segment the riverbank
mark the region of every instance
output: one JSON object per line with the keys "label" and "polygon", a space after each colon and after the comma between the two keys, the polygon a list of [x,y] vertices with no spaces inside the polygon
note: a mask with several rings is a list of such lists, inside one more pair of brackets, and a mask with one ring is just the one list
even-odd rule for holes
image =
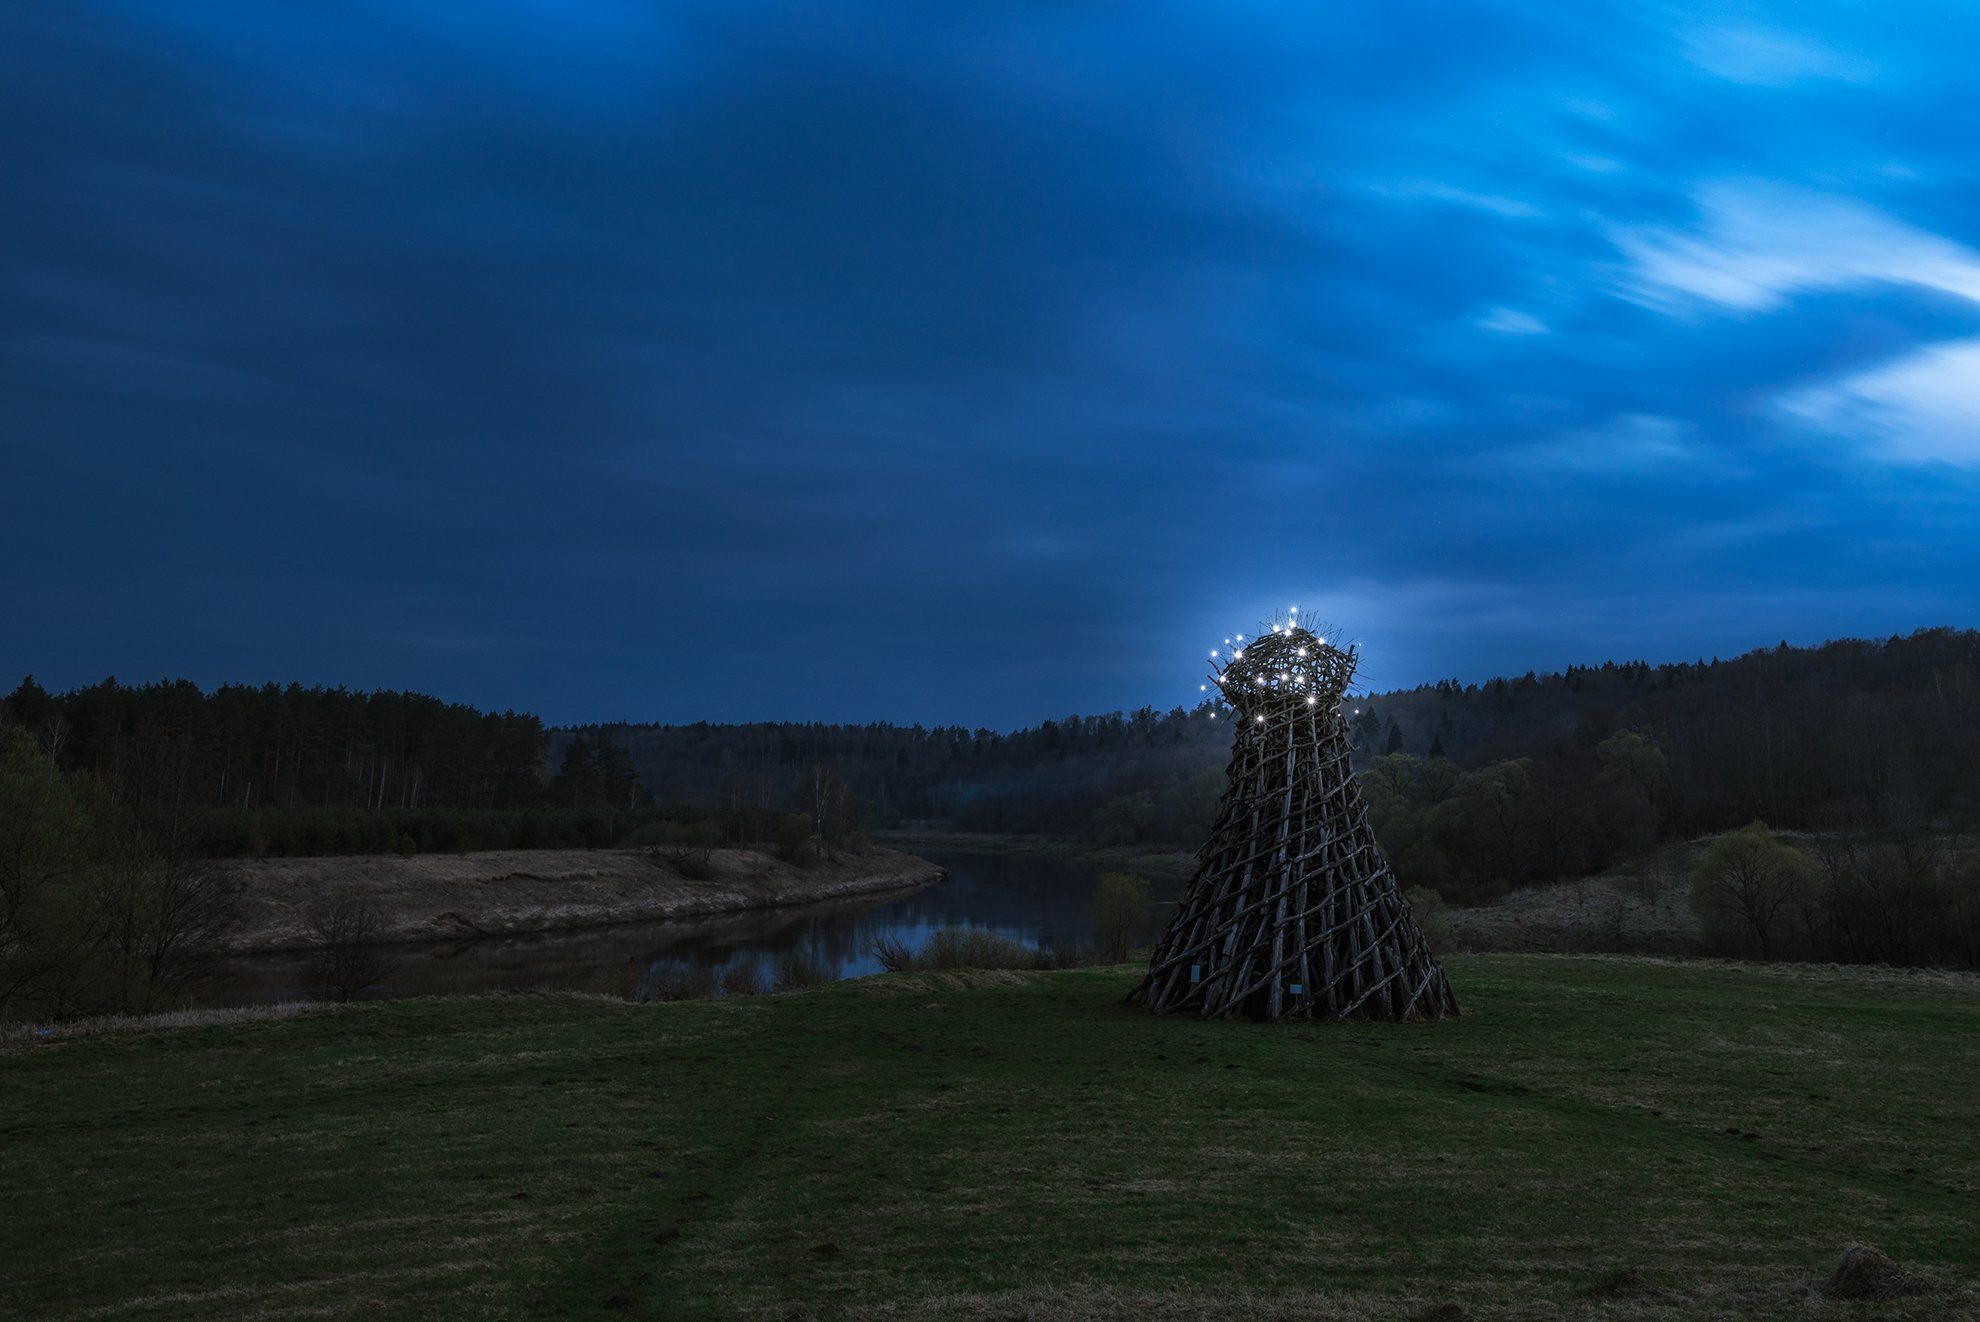
{"label": "riverbank", "polygon": [[889,845],[912,851],[950,851],[984,855],[1072,858],[1096,869],[1131,872],[1155,879],[1186,880],[1195,872],[1196,860],[1193,853],[1142,846],[1099,846],[1058,836],[1028,834],[919,831],[885,831],[876,836]]}
{"label": "riverbank", "polygon": [[[654,1005],[536,994],[359,1004],[226,1024],[58,1040],[0,1055],[8,1195],[0,1212],[0,1315],[153,1317],[1270,1318],[1678,1319],[1808,1315],[1922,1319],[1972,1316],[1979,1270],[1980,1135],[1968,1121],[1980,1080],[1980,981],[1969,975],[1606,958],[1488,956],[1448,961],[1464,1016],[1424,1026],[1257,1025],[1157,1019],[1121,1005],[1139,970],[894,975],[785,995]],[[1921,1292],[1866,1306],[1811,1296],[1851,1240],[1872,1242],[1917,1274]]]}
{"label": "riverbank", "polygon": [[238,864],[245,886],[242,923],[227,945],[232,954],[259,954],[305,949],[313,942],[305,916],[312,903],[339,887],[355,888],[368,896],[381,917],[378,939],[393,943],[452,941],[741,912],[872,895],[929,884],[944,876],[940,866],[893,848],[874,848],[799,867],[756,850],[712,850],[704,876],[687,876],[662,857],[643,850],[494,851],[449,855],[282,858]]}

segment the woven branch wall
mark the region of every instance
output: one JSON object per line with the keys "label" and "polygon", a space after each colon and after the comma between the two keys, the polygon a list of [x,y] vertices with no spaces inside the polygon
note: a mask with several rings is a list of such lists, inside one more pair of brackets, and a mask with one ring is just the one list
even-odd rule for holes
{"label": "woven branch wall", "polygon": [[1304,626],[1289,624],[1243,646],[1214,676],[1236,718],[1228,782],[1210,839],[1199,852],[1199,868],[1131,1000],[1160,1012],[1222,1017],[1429,1020],[1458,1013],[1454,997],[1371,831],[1350,764],[1350,737],[1341,706],[1356,664],[1356,652],[1331,646]]}

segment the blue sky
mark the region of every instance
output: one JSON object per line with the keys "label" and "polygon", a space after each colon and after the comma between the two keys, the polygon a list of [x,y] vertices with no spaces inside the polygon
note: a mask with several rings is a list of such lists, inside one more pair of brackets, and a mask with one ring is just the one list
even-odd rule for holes
{"label": "blue sky", "polygon": [[1204,648],[1291,601],[1360,639],[1376,686],[1976,623],[1980,521],[1980,10],[1970,5],[1077,4],[213,3],[0,5],[0,170],[0,671],[63,687],[112,675],[409,687],[563,720],[817,718],[1018,725],[1061,713],[1193,700]]}

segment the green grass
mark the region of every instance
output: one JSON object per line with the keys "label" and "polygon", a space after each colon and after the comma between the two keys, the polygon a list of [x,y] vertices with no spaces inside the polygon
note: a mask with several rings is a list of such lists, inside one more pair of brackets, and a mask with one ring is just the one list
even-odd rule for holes
{"label": "green grass", "polygon": [[1448,961],[1466,1016],[1445,1024],[1367,1027],[1228,1024],[1156,1019],[1120,1007],[1132,970],[895,976],[777,997],[645,1006],[557,997],[447,999],[361,1006],[294,1019],[81,1038],[0,1056],[0,1316],[805,1316],[1407,1316],[1445,1300],[1485,1317],[1799,1316],[1795,1284],[1821,1277],[1845,1241],[1866,1238],[1950,1289],[1934,1298],[1826,1309],[1828,1316],[1947,1317],[1974,1308],[1980,1267],[1980,981],[1961,977],[1584,958],[1490,956]]}

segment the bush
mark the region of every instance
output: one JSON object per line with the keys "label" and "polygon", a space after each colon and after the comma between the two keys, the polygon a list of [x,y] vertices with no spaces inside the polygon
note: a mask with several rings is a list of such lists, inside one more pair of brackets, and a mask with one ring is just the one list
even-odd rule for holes
{"label": "bush", "polygon": [[1690,899],[1707,942],[1727,953],[1756,956],[1763,960],[1776,958],[1796,930],[1806,930],[1806,916],[1815,887],[1815,868],[1801,851],[1772,834],[1763,822],[1758,821],[1721,837],[1710,846],[1694,874]]}
{"label": "bush", "polygon": [[348,1001],[384,980],[393,970],[397,962],[385,944],[385,916],[369,894],[355,885],[337,886],[306,905],[303,916],[312,938],[318,980],[324,992],[338,1001]]}
{"label": "bush", "polygon": [[1446,901],[1437,891],[1427,887],[1417,886],[1408,888],[1405,895],[1413,916],[1433,952],[1443,953],[1448,947],[1453,933]]}
{"label": "bush", "polygon": [[637,1000],[664,1002],[712,998],[719,992],[720,984],[717,973],[705,965],[691,964],[658,968],[645,975]]}
{"label": "bush", "polygon": [[882,936],[871,945],[871,953],[885,972],[894,973],[906,971],[914,966],[914,954],[904,941],[888,936]]}
{"label": "bush", "polygon": [[777,991],[790,991],[823,985],[834,980],[835,972],[833,965],[815,952],[803,950],[792,950],[779,957],[775,967],[774,986]]}
{"label": "bush", "polygon": [[720,994],[724,996],[739,996],[760,994],[767,990],[766,981],[761,966],[753,959],[745,959],[724,971],[720,978]]}
{"label": "bush", "polygon": [[1099,878],[1090,912],[1095,932],[1096,957],[1109,962],[1120,962],[1126,958],[1130,943],[1148,918],[1151,906],[1150,882],[1138,875],[1110,871]]}
{"label": "bush", "polygon": [[787,862],[801,866],[815,860],[812,820],[807,814],[793,813],[782,816],[775,830],[773,840],[776,855]]}
{"label": "bush", "polygon": [[983,929],[947,926],[934,932],[926,948],[914,953],[897,938],[880,938],[870,949],[887,972],[975,969],[1035,969],[1070,966],[1056,962],[1065,955],[1058,951],[1048,953],[1021,940]]}
{"label": "bush", "polygon": [[1026,942],[982,929],[948,927],[935,932],[928,947],[918,958],[917,966],[934,969],[1027,969],[1040,967],[1040,952]]}

